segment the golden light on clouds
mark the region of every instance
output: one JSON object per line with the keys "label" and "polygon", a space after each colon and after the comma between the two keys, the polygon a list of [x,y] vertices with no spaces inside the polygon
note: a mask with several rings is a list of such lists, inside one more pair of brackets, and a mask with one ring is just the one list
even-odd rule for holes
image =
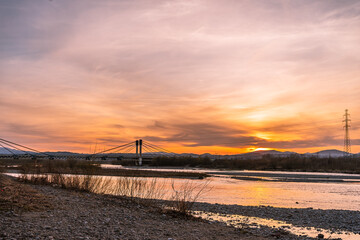
{"label": "golden light on clouds", "polygon": [[179,1],[111,1],[66,1],[7,1],[0,3],[0,127],[1,137],[44,150],[66,150],[86,152],[96,143],[102,147],[115,146],[141,138],[176,152],[231,154],[263,149],[305,152],[333,148],[342,150],[343,140],[342,117],[344,109],[349,109],[353,121],[351,131],[353,152],[360,152],[360,80],[360,3],[356,1],[305,1],[301,0],[287,1],[266,0],[252,1]]}

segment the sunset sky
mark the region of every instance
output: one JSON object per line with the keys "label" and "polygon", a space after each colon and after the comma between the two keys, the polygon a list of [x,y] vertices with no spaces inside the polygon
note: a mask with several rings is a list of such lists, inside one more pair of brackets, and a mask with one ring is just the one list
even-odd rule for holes
{"label": "sunset sky", "polygon": [[40,0],[30,1],[10,0],[0,2],[0,137],[41,150],[89,152],[96,142],[99,148],[115,146],[141,138],[175,152],[230,154],[246,152],[258,149],[276,149],[282,151],[313,152],[326,149],[343,149],[344,130],[342,120],[345,109],[349,109],[352,121],[351,135],[353,152],[360,152],[360,1],[342,0],[174,0],[170,1],[130,0]]}

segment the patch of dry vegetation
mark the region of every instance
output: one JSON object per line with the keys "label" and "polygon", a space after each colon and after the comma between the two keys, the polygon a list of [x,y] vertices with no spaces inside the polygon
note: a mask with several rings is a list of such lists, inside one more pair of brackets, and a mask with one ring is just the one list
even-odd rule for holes
{"label": "patch of dry vegetation", "polygon": [[209,176],[205,173],[189,172],[175,171],[161,171],[129,169],[121,169],[101,168],[100,164],[97,162],[86,160],[78,160],[71,158],[65,160],[57,160],[51,159],[47,160],[43,159],[39,160],[18,160],[12,164],[7,161],[0,159],[0,162],[6,166],[12,166],[6,168],[9,170],[17,170],[25,174],[67,174],[90,175],[112,176],[135,177],[143,177],[166,178],[180,178],[203,179]]}
{"label": "patch of dry vegetation", "polygon": [[83,160],[78,160],[71,158],[64,160],[56,160],[52,159],[46,160],[41,160],[25,161],[19,164],[18,168],[21,172],[25,174],[32,173],[40,174],[45,173],[52,173],[83,174],[95,174],[101,169],[100,164],[95,162]]}
{"label": "patch of dry vegetation", "polygon": [[24,211],[35,211],[47,209],[51,207],[51,203],[49,202],[48,198],[37,191],[30,186],[29,185],[20,183],[0,174],[0,210],[12,210],[21,212]]}
{"label": "patch of dry vegetation", "polygon": [[[133,201],[153,206],[159,204],[159,200],[170,199],[167,205],[173,211],[187,216],[193,205],[203,193],[207,187],[209,182],[204,180],[204,184],[196,184],[189,180],[180,186],[175,186],[173,182],[171,190],[167,190],[165,180],[160,181],[158,177],[169,177],[202,178],[206,177],[206,174],[199,173],[179,172],[167,172],[143,170],[113,169],[102,169],[98,164],[88,161],[70,159],[66,160],[47,160],[28,162],[22,162],[19,167],[23,174],[20,178],[20,182],[27,183],[45,185],[66,189],[85,192],[90,192],[98,194],[108,194],[126,197]],[[14,186],[13,189],[11,202],[20,202],[20,186],[24,186],[24,184],[13,182]],[[141,177],[155,177],[147,180]],[[112,176],[122,176],[120,177],[110,177]],[[35,194],[29,194],[30,197]],[[14,191],[19,188],[18,192]],[[103,177],[100,175],[108,175]]]}
{"label": "patch of dry vegetation", "polygon": [[220,159],[210,160],[209,158],[193,157],[180,158],[172,157],[160,157],[154,158],[151,164],[155,166],[179,166],[183,167],[188,166],[194,166],[206,168],[227,169],[250,170],[256,170],[299,171],[324,172],[360,173],[360,156],[338,157],[320,158],[315,156],[307,157],[309,156],[298,154],[292,154],[288,156],[278,156],[268,154],[270,155],[263,155],[260,159],[244,158],[236,158],[236,157],[225,159]]}
{"label": "patch of dry vegetation", "polygon": [[202,179],[208,177],[208,174],[205,173],[193,172],[169,171],[157,171],[147,170],[125,169],[102,169],[99,175],[116,176],[137,177],[145,177],[166,178],[183,178]]}
{"label": "patch of dry vegetation", "polygon": [[31,175],[27,175],[23,174],[20,178],[20,181],[35,184],[51,185],[54,187],[85,192],[91,192],[99,194],[108,194],[127,197],[133,200],[146,199],[146,200],[157,199],[162,199],[166,193],[164,187],[164,183],[155,178],[150,180],[147,180],[135,177],[122,177],[118,178],[104,177],[89,175],[75,175],[53,174]]}
{"label": "patch of dry vegetation", "polygon": [[138,200],[149,202],[154,202],[151,200],[159,199],[163,199],[167,192],[165,188],[165,182],[160,180],[156,178],[149,180],[142,179],[137,177],[121,177],[116,179],[109,193],[115,195],[124,196],[128,197],[133,200],[140,201]]}
{"label": "patch of dry vegetation", "polygon": [[159,207],[163,207],[159,200],[166,200],[166,195],[170,197],[170,201],[166,201],[164,212],[175,212],[184,216],[189,214],[194,204],[201,196],[205,191],[210,190],[208,186],[209,181],[205,181],[201,184],[196,184],[190,180],[188,180],[181,185],[175,186],[174,182],[171,183],[171,193],[168,192],[165,181],[160,181],[156,178],[150,179],[146,179],[134,177],[122,177],[116,178],[95,176],[91,175],[75,175],[53,174],[45,174],[41,175],[22,175],[20,181],[36,184],[50,185],[54,187],[85,192],[90,192],[98,194],[108,194],[125,197],[135,202]]}
{"label": "patch of dry vegetation", "polygon": [[190,211],[192,210],[193,206],[206,191],[210,191],[212,189],[208,186],[210,182],[211,181],[206,181],[200,184],[194,184],[194,183],[190,181],[186,181],[186,182],[182,184],[179,186],[175,186],[174,181],[171,186],[172,188],[172,194],[170,200],[171,200],[170,205],[170,209],[171,209],[182,215],[189,215]]}
{"label": "patch of dry vegetation", "polygon": [[86,192],[96,192],[101,190],[106,189],[109,184],[101,178],[90,175],[71,175],[67,176],[63,174],[24,174],[20,177],[20,181],[34,184],[51,185],[54,187],[59,187],[65,189],[81,191]]}

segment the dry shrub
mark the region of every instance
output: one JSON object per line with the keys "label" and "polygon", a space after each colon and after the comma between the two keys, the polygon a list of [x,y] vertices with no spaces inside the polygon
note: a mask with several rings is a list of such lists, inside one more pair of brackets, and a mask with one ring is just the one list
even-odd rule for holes
{"label": "dry shrub", "polygon": [[210,191],[212,189],[208,186],[210,182],[211,181],[205,181],[201,183],[192,182],[191,180],[187,180],[186,182],[177,187],[176,187],[174,182],[172,182],[171,186],[173,191],[170,200],[171,200],[170,205],[171,209],[182,215],[188,215],[192,208],[195,202],[199,200],[199,199],[206,191]]}
{"label": "dry shrub", "polygon": [[133,200],[144,201],[145,199],[149,202],[156,199],[163,199],[166,193],[165,188],[165,181],[159,182],[158,178],[153,178],[150,180],[143,179],[136,177],[119,177],[115,183],[112,187],[112,191],[111,194],[129,197],[129,198]]}
{"label": "dry shrub", "polygon": [[48,179],[48,183],[52,184],[53,186],[57,186],[62,188],[87,192],[94,192],[101,191],[101,187],[102,179],[98,177],[89,175],[84,176],[80,175],[67,175],[69,176],[62,174],[52,174],[54,175],[49,175]]}

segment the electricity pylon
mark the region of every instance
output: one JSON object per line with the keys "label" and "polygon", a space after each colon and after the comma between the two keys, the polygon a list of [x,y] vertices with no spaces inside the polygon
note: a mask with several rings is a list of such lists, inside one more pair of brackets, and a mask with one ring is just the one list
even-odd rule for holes
{"label": "electricity pylon", "polygon": [[346,109],[345,112],[344,116],[344,120],[343,121],[345,125],[344,126],[345,131],[344,142],[344,152],[346,152],[346,155],[350,155],[351,153],[351,145],[349,131],[351,119],[350,121],[350,114],[348,113],[348,109]]}

